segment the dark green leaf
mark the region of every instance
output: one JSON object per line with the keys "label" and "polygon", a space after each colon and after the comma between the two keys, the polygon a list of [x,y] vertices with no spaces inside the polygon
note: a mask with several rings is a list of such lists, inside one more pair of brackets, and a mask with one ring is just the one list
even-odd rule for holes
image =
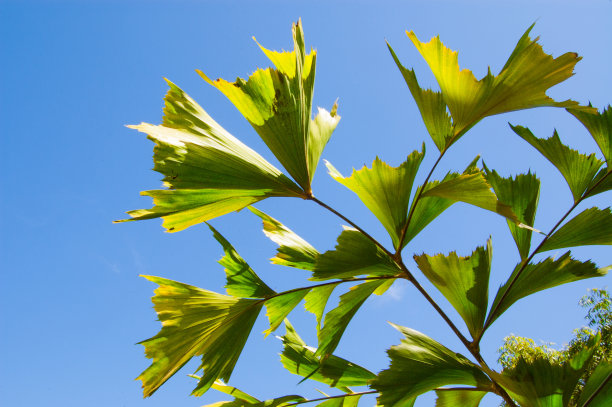
{"label": "dark green leaf", "polygon": [[566,223],[551,236],[544,244],[539,251],[545,251],[576,246],[593,245],[612,245],[612,213],[609,208],[601,209],[595,207],[585,210]]}
{"label": "dark green leaf", "polygon": [[520,174],[513,178],[504,178],[498,175],[495,170],[490,171],[483,163],[486,174],[487,180],[493,188],[498,199],[509,206],[516,215],[520,224],[508,220],[508,225],[516,244],[522,259],[526,259],[530,253],[532,230],[518,225],[522,224],[533,228],[539,198],[540,186],[540,181],[535,175],[529,172],[526,174]]}
{"label": "dark green leaf", "polygon": [[159,285],[152,300],[162,326],[161,331],[155,336],[142,342],[145,347],[146,356],[153,359],[153,363],[137,379],[142,381],[145,398],[152,394],[194,356],[202,356],[202,362],[198,370],[203,368],[204,374],[193,393],[197,395],[203,394],[218,379],[229,380],[230,376],[263,304],[261,300],[243,299],[223,295],[160,277],[143,276],[149,280]]}
{"label": "dark green leaf", "polygon": [[311,280],[318,281],[339,278],[351,278],[359,275],[382,276],[390,276],[398,274],[401,271],[395,262],[379,247],[360,232],[351,228],[345,227],[345,229],[337,239],[338,243],[335,250],[325,252],[317,258],[315,268]]}
{"label": "dark green leaf", "polygon": [[414,151],[408,157],[399,167],[392,167],[385,163],[377,157],[374,161],[371,169],[364,166],[361,170],[353,170],[351,177],[343,177],[331,164],[327,163],[330,175],[336,180],[357,194],[360,199],[379,220],[392,238],[393,245],[397,248],[402,230],[407,220],[408,210],[413,182],[425,153],[424,143],[422,152]]}
{"label": "dark green leaf", "polygon": [[612,399],[612,362],[604,361],[598,365],[586,382],[579,399],[576,406],[583,407],[607,407]]}
{"label": "dark green leaf", "polygon": [[482,399],[487,393],[486,391],[472,390],[466,390],[442,389],[436,391],[437,398],[435,407],[478,407]]}
{"label": "dark green leaf", "polygon": [[510,125],[513,131],[539,151],[543,155],[559,170],[565,179],[572,193],[575,202],[579,200],[587,189],[603,163],[596,158],[595,154],[585,155],[562,144],[556,130],[551,138],[545,139],[536,138],[529,129],[519,126],[514,126]]}
{"label": "dark green leaf", "polygon": [[489,239],[486,247],[479,247],[468,257],[458,257],[455,251],[446,256],[441,254],[431,256],[424,254],[413,257],[419,268],[428,279],[445,297],[459,313],[466,324],[473,338],[479,337],[483,327],[486,315],[488,303],[488,287],[491,264],[492,252],[491,240]]}
{"label": "dark green leaf", "polygon": [[570,257],[569,251],[556,260],[550,257],[536,264],[529,264],[524,267],[522,262],[517,265],[507,282],[500,287],[491,308],[491,312],[487,319],[487,326],[494,321],[513,304],[520,299],[537,292],[560,285],[588,278],[602,276],[607,273],[608,268],[598,269],[596,265],[590,261],[581,262]]}
{"label": "dark green leaf", "polygon": [[350,321],[361,306],[373,292],[385,282],[385,280],[375,280],[352,287],[350,291],[340,296],[340,301],[338,306],[326,314],[323,327],[318,333],[318,338],[319,344],[315,355],[326,357],[334,351]]}
{"label": "dark green leaf", "polygon": [[308,270],[313,270],[316,258],[319,254],[317,250],[295,233],[278,221],[261,211],[251,206],[247,207],[255,214],[261,218],[263,222],[264,232],[269,238],[280,246],[275,257],[271,259],[272,263]]}
{"label": "dark green leaf", "polygon": [[490,389],[491,384],[486,375],[475,365],[463,356],[452,351],[425,335],[409,328],[392,325],[406,336],[399,345],[393,346],[387,352],[391,360],[391,366],[377,375],[379,376],[371,382],[371,387],[379,391],[378,404],[385,407],[400,405],[404,401],[441,386],[456,384],[461,384],[478,387],[480,389]]}
{"label": "dark green leaf", "polygon": [[600,193],[612,190],[612,171],[610,171],[609,167],[603,167],[597,174],[593,180],[585,197],[590,197]]}
{"label": "dark green leaf", "polygon": [[265,298],[276,293],[262,281],[241,256],[236,251],[232,245],[215,229],[210,225],[208,225],[212,232],[214,237],[222,246],[225,254],[218,262],[225,267],[226,279],[227,282],[225,287],[229,295],[238,297]]}
{"label": "dark green leaf", "polygon": [[574,116],[586,127],[598,145],[604,156],[609,166],[612,165],[612,110],[610,105],[600,113],[596,109],[574,108],[566,109]]}

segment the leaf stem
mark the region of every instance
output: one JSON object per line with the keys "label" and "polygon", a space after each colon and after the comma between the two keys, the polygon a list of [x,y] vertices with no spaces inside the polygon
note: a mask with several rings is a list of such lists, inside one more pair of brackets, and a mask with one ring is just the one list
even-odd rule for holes
{"label": "leaf stem", "polygon": [[347,397],[358,396],[369,394],[375,394],[379,392],[377,391],[372,390],[374,391],[368,391],[353,393],[344,394],[340,395],[324,397],[320,398],[300,401],[292,403],[284,404],[287,406],[297,405],[307,403],[327,400]]}

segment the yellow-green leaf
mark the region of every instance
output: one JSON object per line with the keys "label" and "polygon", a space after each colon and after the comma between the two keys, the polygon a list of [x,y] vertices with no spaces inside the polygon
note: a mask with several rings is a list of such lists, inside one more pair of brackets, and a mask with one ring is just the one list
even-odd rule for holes
{"label": "yellow-green leaf", "polygon": [[554,233],[542,246],[539,252],[563,248],[588,245],[612,245],[612,213],[610,208],[601,209],[595,207],[585,210],[570,220]]}
{"label": "yellow-green leaf", "polygon": [[337,284],[330,284],[326,285],[313,288],[305,297],[305,309],[315,315],[317,324],[317,331],[320,330],[322,320],[326,305],[334,289],[336,288]]}
{"label": "yellow-green leaf", "polygon": [[282,293],[266,301],[267,316],[268,316],[270,324],[270,328],[263,332],[266,336],[275,331],[289,314],[300,302],[310,290],[310,288],[305,288],[285,293]]}
{"label": "yellow-green leaf", "polygon": [[153,363],[137,379],[142,381],[145,398],[152,394],[194,356],[202,356],[202,362],[198,370],[203,369],[204,373],[193,394],[203,394],[218,378],[228,381],[261,308],[263,304],[260,300],[238,298],[219,294],[182,283],[158,277],[143,276],[149,280],[159,285],[152,300],[162,326],[161,331],[155,336],[142,342],[147,357],[153,359]]}
{"label": "yellow-green leaf", "polygon": [[486,315],[488,303],[488,287],[492,255],[492,248],[490,238],[486,247],[478,247],[470,256],[458,257],[455,251],[446,256],[441,254],[431,256],[424,254],[413,257],[419,268],[432,284],[439,290],[458,312],[466,324],[473,338],[479,337],[483,327]]}
{"label": "yellow-green leaf", "polygon": [[552,163],[561,173],[565,179],[572,193],[575,202],[579,200],[583,195],[592,182],[603,163],[595,157],[595,154],[586,155],[570,148],[562,143],[556,131],[551,138],[545,139],[536,138],[529,129],[519,126],[514,126],[510,125],[514,132],[534,147]]}
{"label": "yellow-green leaf", "polygon": [[482,399],[487,393],[486,391],[482,391],[475,389],[471,390],[463,389],[459,390],[451,389],[440,389],[435,391],[437,397],[435,407],[478,407]]}
{"label": "yellow-green leaf", "polygon": [[585,126],[598,145],[604,156],[607,162],[608,166],[612,165],[612,109],[609,104],[601,113],[594,109],[577,108],[573,109],[566,109],[574,116]]}
{"label": "yellow-green leaf", "polygon": [[612,399],[612,362],[608,361],[601,361],[587,380],[577,403],[577,406],[582,407],[606,407]]}

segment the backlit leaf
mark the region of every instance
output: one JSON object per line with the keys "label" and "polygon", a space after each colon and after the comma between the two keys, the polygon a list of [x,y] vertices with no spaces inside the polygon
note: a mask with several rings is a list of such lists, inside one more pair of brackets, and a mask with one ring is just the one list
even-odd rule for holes
{"label": "backlit leaf", "polygon": [[317,330],[319,330],[321,325],[325,308],[330,296],[337,285],[338,284],[331,284],[327,285],[313,288],[305,297],[305,309],[315,315],[317,323]]}
{"label": "backlit leaf", "polygon": [[487,393],[486,391],[472,390],[464,390],[443,389],[435,391],[437,396],[435,407],[478,407],[482,399]]}
{"label": "backlit leaf", "polygon": [[311,191],[310,186],[320,155],[332,132],[335,128],[340,118],[335,111],[335,105],[331,113],[321,109],[318,116],[311,120],[311,113],[316,61],[316,50],[306,55],[301,21],[292,26],[293,34],[294,52],[275,52],[259,46],[277,68],[257,69],[247,80],[239,78],[233,83],[220,79],[213,81],[200,71],[202,78],[225,94],[234,105],[251,124],[276,157],[308,195]]}
{"label": "backlit leaf", "polygon": [[371,382],[371,387],[379,391],[378,404],[385,407],[401,405],[404,400],[412,398],[426,392],[445,385],[460,384],[478,387],[480,389],[490,389],[491,384],[486,375],[475,365],[463,356],[450,350],[427,336],[417,331],[391,324],[405,336],[401,344],[391,347],[387,352],[391,360],[390,367],[378,374],[377,378]]}
{"label": "backlit leaf", "polygon": [[612,362],[606,361],[600,362],[586,382],[583,389],[577,404],[580,407],[606,407],[612,399]]}
{"label": "backlit leaf", "polygon": [[257,403],[261,401],[235,387],[229,386],[221,381],[217,381],[210,386],[216,390],[235,397],[235,398],[246,401],[252,403]]}
{"label": "backlit leaf", "polygon": [[590,197],[600,193],[612,190],[612,170],[609,169],[609,167],[603,167],[597,174],[594,178],[591,184],[585,197]]}
{"label": "backlit leaf", "polygon": [[353,287],[346,293],[340,296],[340,301],[338,306],[326,314],[323,327],[318,333],[318,348],[316,351],[316,356],[321,356],[326,357],[334,351],[350,321],[361,306],[374,291],[386,281],[384,280],[376,280],[357,285]]}
{"label": "backlit leaf", "polygon": [[445,102],[448,107],[453,121],[454,139],[451,143],[455,141],[482,118],[506,112],[542,106],[569,107],[576,106],[576,102],[569,100],[562,102],[557,102],[547,96],[545,91],[573,75],[573,68],[580,58],[574,53],[566,53],[556,58],[545,53],[540,45],[529,37],[533,24],[520,39],[505,65],[497,76],[493,76],[490,71],[481,80],[477,80],[471,71],[465,69],[461,70],[458,63],[458,54],[444,46],[437,36],[427,43],[420,42],[412,31],[408,35],[431,69],[439,85]]}
{"label": "backlit leaf", "polygon": [[482,330],[486,315],[488,303],[488,287],[492,255],[491,239],[489,239],[486,247],[479,247],[468,257],[458,257],[455,251],[446,256],[441,254],[431,256],[424,254],[413,257],[419,268],[432,284],[439,290],[458,312],[466,324],[473,338],[477,338]]}
{"label": "backlit leaf", "polygon": [[379,247],[357,230],[346,227],[337,240],[338,242],[334,250],[325,252],[317,258],[314,271],[311,280],[318,281],[339,278],[351,278],[359,275],[382,276],[390,276],[398,274],[401,271],[395,262]]}
{"label": "backlit leaf", "polygon": [[267,286],[236,251],[232,245],[215,229],[210,225],[208,225],[212,232],[215,239],[222,245],[224,252],[224,256],[219,260],[219,264],[225,267],[226,279],[226,289],[228,294],[237,297],[265,298],[275,294],[274,290]]}
{"label": "backlit leaf", "polygon": [[609,106],[600,113],[596,109],[574,108],[566,109],[579,120],[587,129],[600,148],[609,166],[612,165],[612,108]]}
{"label": "backlit leaf", "polygon": [[332,355],[323,360],[315,356],[316,348],[309,347],[299,336],[291,324],[285,321],[286,329],[286,334],[281,338],[283,342],[284,348],[280,358],[283,365],[290,373],[294,374],[324,383],[332,387],[336,387],[346,392],[350,392],[347,386],[366,386],[367,382],[375,377],[375,374],[360,366],[339,357]]}
{"label": "backlit leaf", "polygon": [[595,207],[585,210],[570,220],[554,233],[543,245],[539,251],[544,251],[577,246],[592,245],[612,245],[612,213],[610,208],[601,209]]}
{"label": "backlit leaf", "polygon": [[[535,175],[530,172],[526,174],[520,174],[513,178],[512,177],[506,178],[502,177],[494,170],[491,171],[483,164],[486,174],[487,181],[491,184],[496,195],[499,200],[510,207],[520,223],[533,228],[539,198],[540,186],[540,181]],[[517,246],[521,258],[526,259],[530,253],[532,230],[528,228],[521,227],[515,222],[507,221],[511,233]]]}
{"label": "backlit leaf", "polygon": [[357,407],[361,395],[357,395],[355,396],[350,396],[338,398],[334,398],[329,400],[324,401],[324,402],[317,405],[317,407]]}
{"label": "backlit leaf", "polygon": [[374,160],[371,169],[364,166],[361,170],[353,170],[351,177],[343,177],[331,164],[327,163],[330,175],[336,180],[357,194],[361,200],[379,220],[392,238],[393,244],[397,248],[402,230],[407,220],[408,210],[413,182],[425,153],[424,143],[422,152],[415,151],[410,154],[404,163],[397,167],[390,166],[378,158]]}
{"label": "backlit leaf", "polygon": [[261,308],[263,304],[261,300],[244,299],[223,295],[178,282],[158,277],[143,276],[149,280],[159,285],[152,300],[162,326],[161,331],[155,336],[142,342],[145,347],[146,356],[153,359],[153,363],[137,379],[142,381],[145,398],[152,394],[194,356],[202,356],[202,362],[198,370],[203,369],[204,373],[193,393],[199,395],[205,392],[218,378],[228,381]]}
{"label": "backlit leaf", "polygon": [[264,232],[269,238],[280,246],[277,251],[277,255],[271,259],[272,263],[277,264],[294,267],[306,270],[313,270],[316,258],[319,254],[317,250],[295,233],[278,221],[261,211],[253,207],[247,207],[255,214],[261,218],[263,222]]}
{"label": "backlit leaf", "polygon": [[222,401],[211,404],[206,405],[202,407],[279,407],[291,405],[294,403],[307,400],[303,397],[298,395],[289,395],[258,402],[254,403],[249,401],[237,398],[232,401]]}
{"label": "backlit leaf", "polygon": [[156,144],[154,150],[154,169],[164,175],[164,185],[170,189],[146,191],[141,194],[153,197],[155,206],[151,209],[130,211],[131,220],[137,220],[163,217],[167,231],[178,231],[193,225],[242,208],[250,204],[271,196],[303,196],[304,192],[293,182],[263,158],[231,135],[211,118],[198,104],[174,84],[168,81],[170,88],[165,99],[163,124],[158,126],[144,123],[130,127],[145,133]]}
{"label": "backlit leaf", "polygon": [[595,157],[595,154],[585,155],[562,144],[556,130],[551,138],[545,139],[536,138],[529,129],[524,127],[511,125],[512,130],[535,148],[551,162],[562,174],[571,190],[575,202],[579,200],[587,189],[603,163]]}
{"label": "backlit leaf", "polygon": [[609,268],[602,268],[598,269],[596,265],[590,261],[581,262],[570,257],[570,252],[566,252],[559,259],[548,258],[536,264],[531,263],[525,266],[519,275],[523,263],[518,264],[506,283],[499,288],[487,319],[487,325],[494,321],[513,304],[520,299],[537,292],[560,285],[583,279],[602,276],[606,274]]}
{"label": "backlit leaf", "polygon": [[275,331],[278,327],[289,314],[300,302],[310,290],[309,288],[301,289],[286,293],[282,293],[266,301],[267,316],[268,316],[270,323],[270,328],[264,332],[266,336]]}

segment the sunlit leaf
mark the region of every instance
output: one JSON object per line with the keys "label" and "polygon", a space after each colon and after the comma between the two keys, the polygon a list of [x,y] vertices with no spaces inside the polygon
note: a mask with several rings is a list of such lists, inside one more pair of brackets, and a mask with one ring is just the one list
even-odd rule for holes
{"label": "sunlit leaf", "polygon": [[506,112],[542,106],[569,107],[578,105],[573,101],[556,102],[544,93],[550,88],[573,75],[573,68],[580,58],[574,53],[566,53],[556,58],[545,53],[540,45],[529,37],[533,24],[520,39],[505,65],[497,76],[493,76],[490,71],[481,80],[477,80],[471,71],[465,69],[461,70],[458,63],[458,54],[444,46],[437,36],[427,43],[420,42],[412,31],[408,35],[431,69],[440,87],[442,95],[452,117],[454,134],[451,143],[455,141],[482,118]]}
{"label": "sunlit leaf", "polygon": [[204,393],[218,379],[228,380],[263,304],[260,300],[244,299],[223,295],[178,282],[158,277],[143,276],[149,280],[159,285],[152,300],[162,326],[161,331],[155,336],[142,342],[145,347],[146,356],[153,359],[153,363],[137,379],[142,381],[145,398],[154,392],[194,356],[202,356],[202,362],[198,370],[203,369],[204,373],[193,393],[197,395]]}
{"label": "sunlit leaf", "polygon": [[597,174],[594,178],[589,188],[585,197],[590,197],[606,191],[612,190],[612,170],[609,169],[609,167],[603,167]]}
{"label": "sunlit leaf", "polygon": [[561,407],[568,406],[569,400],[592,356],[599,343],[599,334],[583,349],[571,359],[561,364],[552,362],[547,358],[526,359],[520,357],[515,367],[510,370],[505,370],[501,373],[490,372],[491,377],[502,386],[521,407]]}
{"label": "sunlit leaf", "polygon": [[336,105],[330,113],[322,109],[316,118],[311,121],[311,113],[316,61],[316,50],[306,55],[301,21],[293,25],[294,52],[276,52],[260,47],[277,68],[257,69],[247,80],[239,78],[233,83],[220,79],[213,81],[200,71],[202,78],[225,94],[234,105],[251,124],[276,157],[308,195],[311,191],[310,185],[323,149],[340,118],[336,113]]}
{"label": "sunlit leaf", "polygon": [[325,309],[330,296],[335,288],[339,283],[335,284],[331,284],[314,288],[305,296],[305,309],[315,315],[317,323],[317,330],[320,330],[321,323]]}
{"label": "sunlit leaf", "polygon": [[304,196],[303,190],[263,158],[231,135],[218,124],[192,99],[169,80],[170,89],[166,95],[163,124],[158,126],[144,123],[130,127],[145,133],[155,142],[154,155],[154,169],[164,175],[164,184],[169,190],[155,190],[142,192],[155,200],[153,209],[129,211],[132,220],[137,220],[163,217],[167,231],[178,231],[193,225],[242,208],[250,204],[271,196]]}
{"label": "sunlit leaf", "polygon": [[422,197],[431,196],[464,202],[499,214],[514,222],[518,222],[518,219],[512,210],[509,206],[499,201],[496,196],[491,190],[491,186],[487,182],[485,176],[480,172],[465,174],[449,179],[438,184],[423,192]]}
{"label": "sunlit leaf", "polygon": [[567,252],[556,260],[550,257],[536,264],[530,263],[523,268],[522,262],[517,265],[507,282],[499,288],[487,319],[487,325],[495,320],[513,304],[520,299],[537,292],[560,285],[588,278],[602,276],[606,274],[609,268],[599,268],[590,261],[583,262],[570,258],[570,252]]}
{"label": "sunlit leaf", "polygon": [[260,401],[253,403],[249,401],[237,398],[232,401],[222,401],[211,404],[206,405],[201,407],[279,407],[291,405],[297,402],[306,401],[304,397],[297,395],[288,395],[280,397],[263,401]]}
{"label": "sunlit leaf", "polygon": [[235,387],[227,385],[221,381],[217,381],[210,386],[216,390],[232,396],[238,399],[248,402],[252,403],[256,403],[260,402],[258,399],[250,395]]}
{"label": "sunlit leaf", "polygon": [[323,327],[318,333],[318,348],[315,355],[326,357],[334,351],[350,321],[361,306],[374,291],[385,282],[382,280],[375,280],[352,287],[350,291],[340,296],[340,301],[338,306],[326,314]]}
{"label": "sunlit leaf", "polygon": [[468,390],[464,389],[460,390],[448,389],[442,389],[440,390],[436,390],[437,397],[435,407],[478,407],[482,399],[487,393],[486,391],[472,390]]}
{"label": "sunlit leaf", "polygon": [[[483,163],[487,180],[493,188],[498,199],[509,206],[521,224],[533,227],[539,198],[540,186],[540,181],[535,175],[530,172],[507,178],[502,177],[494,170],[490,171]],[[519,251],[521,258],[526,259],[530,253],[532,230],[528,228],[521,227],[515,222],[508,220],[507,222],[512,235]]]}
{"label": "sunlit leaf", "polygon": [[610,208],[601,209],[595,207],[585,210],[570,220],[554,233],[543,245],[539,251],[544,251],[577,246],[592,245],[612,245],[612,213]]}
{"label": "sunlit leaf", "polygon": [[228,294],[234,296],[239,297],[264,298],[275,294],[275,291],[266,285],[236,251],[232,245],[215,229],[210,225],[208,225],[212,232],[215,239],[222,245],[224,252],[224,256],[219,260],[219,264],[224,265],[226,276],[226,289]]}
{"label": "sunlit leaf", "polygon": [[612,165],[612,110],[610,105],[600,113],[594,109],[577,108],[573,109],[566,109],[574,116],[585,126],[598,145],[604,156],[609,166]]}
{"label": "sunlit leaf", "polygon": [[275,331],[278,327],[289,314],[300,302],[310,290],[308,287],[303,289],[297,290],[279,295],[266,301],[267,316],[268,316],[270,323],[270,328],[264,332],[266,336]]}
{"label": "sunlit leaf", "polygon": [[391,347],[387,352],[391,360],[390,367],[378,374],[377,378],[371,382],[371,387],[380,392],[378,399],[379,405],[386,407],[400,405],[404,401],[441,386],[456,384],[460,384],[478,387],[483,390],[490,388],[491,384],[486,375],[475,365],[463,356],[450,350],[422,333],[409,328],[393,325],[397,329],[406,336],[400,344]]}
{"label": "sunlit leaf", "polygon": [[479,247],[468,257],[459,257],[455,251],[447,255],[440,254],[433,256],[424,254],[413,257],[419,268],[432,284],[439,290],[458,312],[466,324],[473,338],[477,338],[481,332],[485,321],[488,303],[488,287],[492,255],[492,248],[490,238],[486,247]]}
{"label": "sunlit leaf", "polygon": [[591,375],[587,380],[585,384],[577,404],[578,407],[607,407],[612,399],[612,362],[606,361],[602,361],[595,369]]}
{"label": "sunlit leaf", "polygon": [[272,263],[277,264],[294,267],[306,270],[313,270],[316,258],[319,254],[318,251],[307,242],[281,223],[263,212],[253,207],[247,207],[255,214],[261,218],[263,222],[264,232],[269,238],[280,246],[277,251],[277,255],[271,259]]}
{"label": "sunlit leaf", "polygon": [[338,242],[334,250],[328,251],[319,256],[316,262],[314,271],[311,280],[318,281],[339,278],[351,278],[359,275],[382,276],[390,276],[398,274],[401,271],[395,262],[379,247],[357,230],[346,227],[337,240]]}
{"label": "sunlit leaf", "polygon": [[317,407],[356,407],[360,399],[361,395],[354,396],[350,396],[338,398],[334,398],[329,400],[324,401],[324,402],[317,405]]}
{"label": "sunlit leaf", "polygon": [[357,194],[361,200],[379,220],[392,238],[393,244],[397,248],[402,230],[407,220],[408,210],[413,182],[425,153],[424,143],[422,152],[414,151],[408,157],[399,167],[392,167],[385,163],[377,157],[374,161],[371,169],[364,166],[361,170],[353,170],[351,177],[343,177],[331,164],[327,163],[330,175],[336,180]]}
{"label": "sunlit leaf", "polygon": [[387,43],[388,47],[395,62],[403,76],[418,107],[422,118],[430,136],[440,151],[444,151],[450,145],[454,132],[450,117],[447,111],[447,106],[441,92],[436,92],[429,89],[423,90],[419,85],[414,70],[405,68],[400,62],[392,47]]}
{"label": "sunlit leaf", "polygon": [[551,162],[562,174],[569,186],[575,201],[579,200],[587,189],[603,163],[595,157],[595,154],[586,155],[570,148],[562,143],[556,131],[551,138],[545,139],[536,138],[529,129],[524,127],[511,125],[512,130],[535,148]]}
{"label": "sunlit leaf", "polygon": [[285,321],[286,333],[282,338],[284,347],[281,357],[281,361],[283,365],[290,373],[294,374],[324,383],[332,387],[336,387],[346,392],[350,392],[347,386],[365,386],[369,380],[375,377],[374,373],[358,365],[333,355],[323,360],[316,356],[316,348],[309,347],[299,336],[291,324]]}

